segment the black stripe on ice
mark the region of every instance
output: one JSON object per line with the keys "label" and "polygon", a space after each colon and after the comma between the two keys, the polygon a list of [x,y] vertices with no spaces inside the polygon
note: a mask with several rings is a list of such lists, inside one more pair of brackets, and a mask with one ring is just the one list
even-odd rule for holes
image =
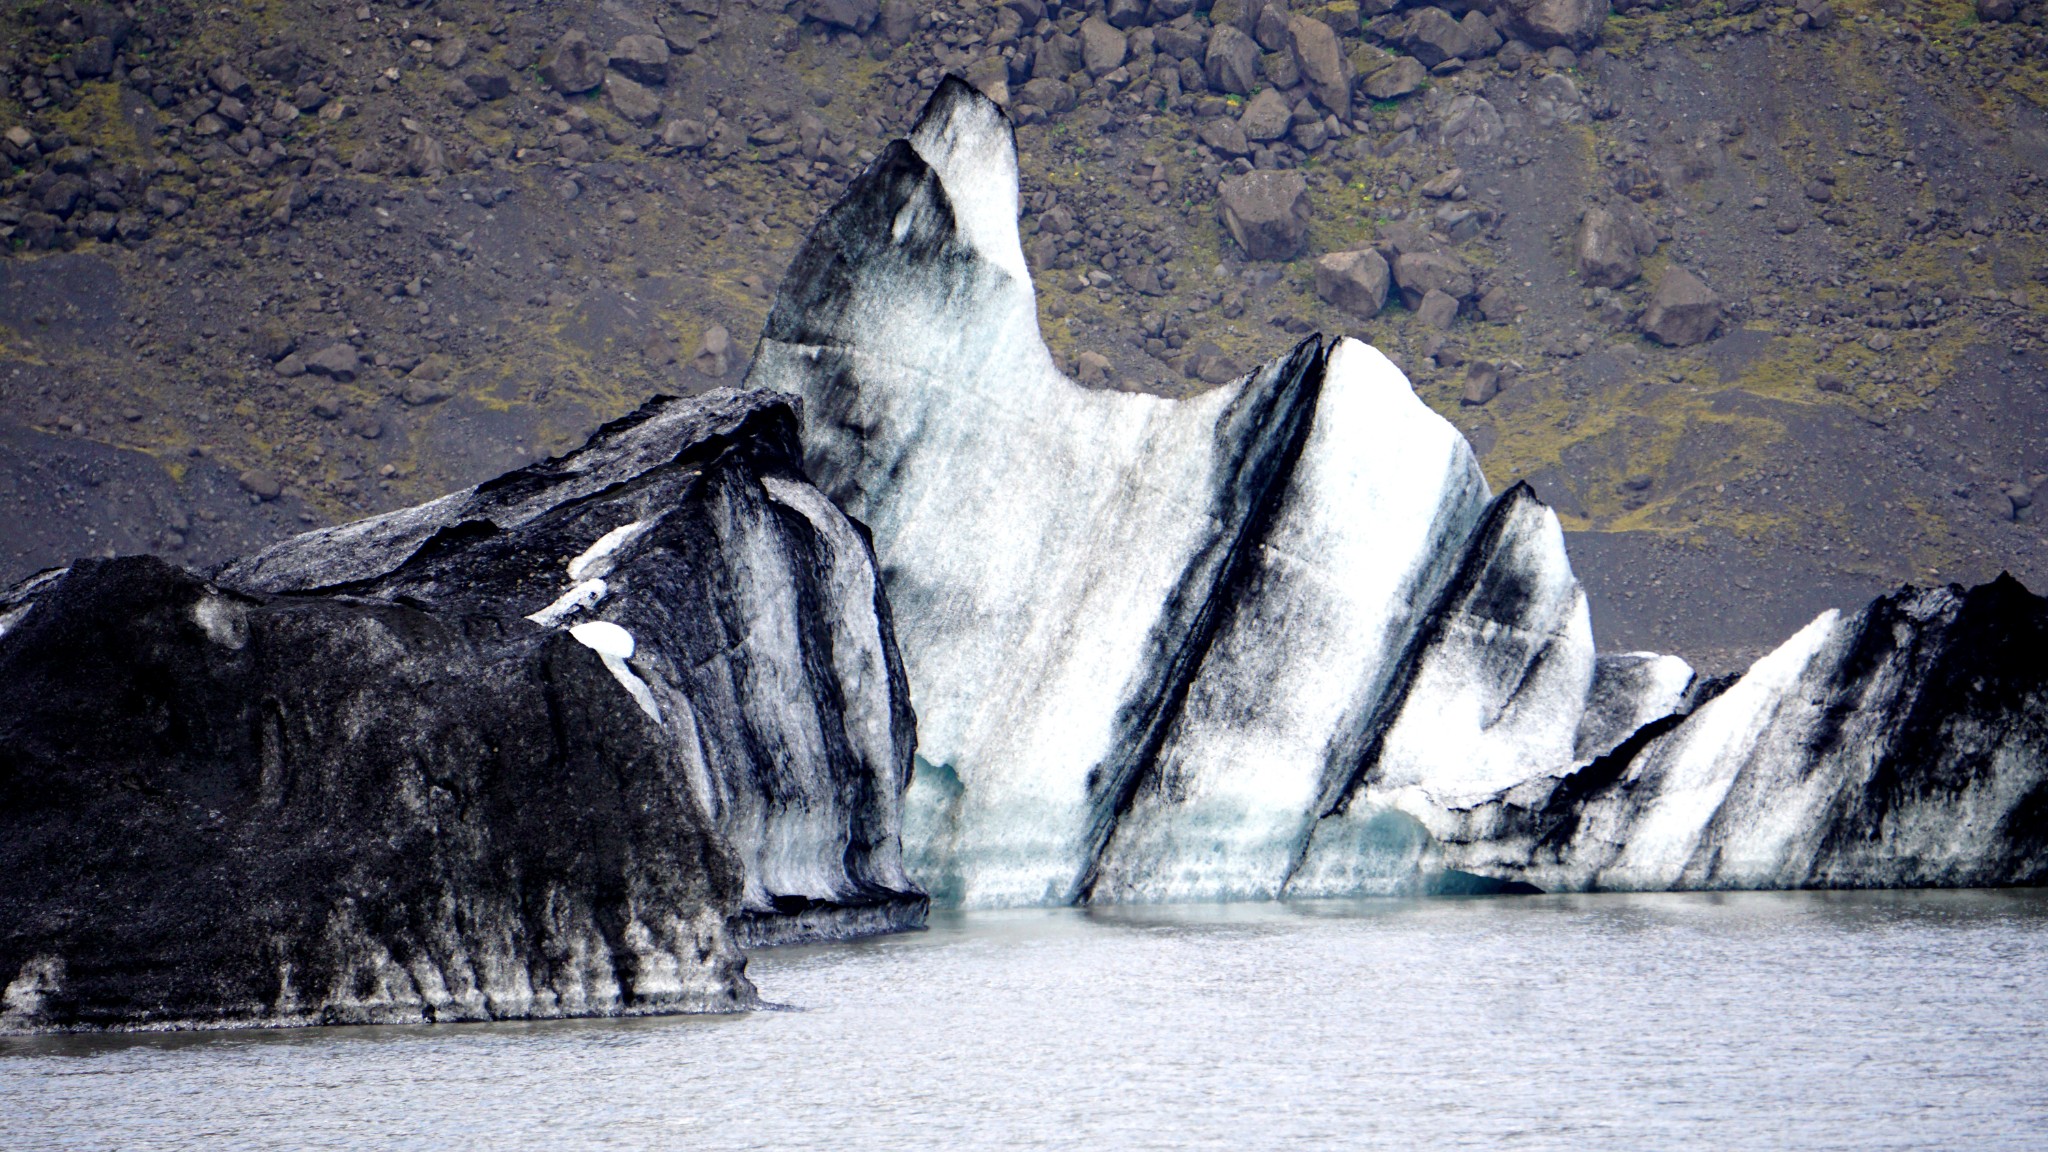
{"label": "black stripe on ice", "polygon": [[1086,901],[1097,879],[1102,855],[1148,774],[1228,610],[1247,590],[1257,556],[1306,441],[1327,368],[1328,353],[1319,334],[1302,341],[1285,360],[1245,379],[1244,391],[1217,424],[1221,480],[1212,496],[1211,516],[1218,529],[1207,545],[1191,559],[1146,643],[1149,653],[1141,684],[1118,713],[1111,755],[1091,769],[1088,779],[1091,807],[1085,870],[1068,896],[1068,902]]}
{"label": "black stripe on ice", "polygon": [[1469,612],[1498,620],[1512,620],[1525,613],[1533,594],[1527,576],[1512,565],[1496,565],[1504,538],[1524,505],[1543,505],[1527,482],[1518,482],[1491,502],[1468,541],[1457,570],[1430,607],[1397,660],[1393,676],[1367,723],[1362,753],[1339,774],[1326,778],[1312,819],[1306,822],[1282,889],[1290,882],[1306,858],[1318,821],[1337,815],[1368,779],[1381,756],[1389,733],[1402,713],[1425,657],[1442,639],[1446,626],[1461,613]]}

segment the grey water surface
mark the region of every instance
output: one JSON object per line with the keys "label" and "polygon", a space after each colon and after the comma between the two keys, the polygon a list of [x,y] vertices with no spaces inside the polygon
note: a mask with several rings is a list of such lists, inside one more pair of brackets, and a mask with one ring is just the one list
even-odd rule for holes
{"label": "grey water surface", "polygon": [[1015,1148],[2048,1148],[2048,893],[2037,891],[1532,897],[936,914],[931,931],[858,943],[757,952],[749,970],[766,997],[792,1009],[728,1017],[0,1039],[0,1148],[786,1149]]}

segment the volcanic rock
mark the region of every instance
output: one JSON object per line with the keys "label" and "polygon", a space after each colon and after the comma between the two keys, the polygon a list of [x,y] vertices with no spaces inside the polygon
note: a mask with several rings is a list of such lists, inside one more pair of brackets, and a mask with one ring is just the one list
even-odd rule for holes
{"label": "volcanic rock", "polygon": [[1376,250],[1366,249],[1359,251],[1331,253],[1318,259],[1315,265],[1315,284],[1317,295],[1326,302],[1360,319],[1372,319],[1384,306],[1390,286],[1390,272],[1387,262]]}
{"label": "volcanic rock", "polygon": [[722,378],[730,372],[733,351],[731,338],[726,328],[721,325],[712,325],[702,335],[698,349],[692,359],[692,366],[699,374],[716,379]]}
{"label": "volcanic rock", "polygon": [[1584,212],[1575,243],[1576,270],[1582,282],[1591,287],[1619,288],[1633,281],[1642,271],[1635,240],[1622,223],[1604,207],[1595,206]]}
{"label": "volcanic rock", "polygon": [[619,73],[613,72],[606,75],[604,85],[606,94],[615,110],[628,121],[644,127],[652,124],[660,118],[663,108],[660,96],[651,89]]}
{"label": "volcanic rock", "polygon": [[1216,92],[1226,94],[1250,94],[1259,85],[1260,75],[1259,63],[1260,53],[1258,44],[1238,29],[1226,25],[1217,27],[1211,34],[1205,59],[1205,76],[1209,87]]}
{"label": "volcanic rock", "polygon": [[1474,280],[1470,269],[1457,257],[1446,252],[1430,251],[1403,251],[1392,264],[1393,279],[1406,306],[1412,309],[1419,308],[1429,292],[1438,291],[1457,301],[1470,297],[1474,290]]}
{"label": "volcanic rock", "polygon": [[1683,268],[1674,265],[1667,269],[1653,291],[1650,302],[1639,321],[1639,327],[1644,334],[1665,345],[1685,346],[1707,340],[1719,329],[1722,313],[1722,304],[1719,297],[1699,278]]}
{"label": "volcanic rock", "polygon": [[1121,65],[1127,55],[1127,41],[1124,33],[1098,17],[1091,17],[1082,23],[1079,32],[1084,66],[1092,76],[1101,77]]}
{"label": "volcanic rock", "polygon": [[1288,19],[1290,46],[1301,76],[1307,83],[1310,93],[1323,108],[1347,121],[1351,115],[1349,66],[1342,53],[1337,35],[1328,24],[1310,17],[1297,15]]}
{"label": "volcanic rock", "polygon": [[1539,48],[1558,46],[1582,50],[1597,44],[1610,10],[1610,0],[1501,0],[1500,11],[1505,15],[1507,29],[1532,46]]}
{"label": "volcanic rock", "polygon": [[1297,172],[1256,171],[1224,181],[1219,187],[1219,205],[1223,223],[1241,249],[1253,260],[1286,261],[1298,256],[1305,240],[1311,212],[1305,179]]}
{"label": "volcanic rock", "polygon": [[591,91],[604,82],[607,60],[605,54],[582,32],[573,30],[564,34],[543,59],[540,65],[540,77],[554,90],[565,95]]}
{"label": "volcanic rock", "polygon": [[359,354],[356,349],[346,343],[336,343],[322,349],[305,358],[305,370],[316,375],[325,376],[344,382],[354,379],[361,362]]}
{"label": "volcanic rock", "polygon": [[1435,7],[1422,7],[1410,14],[1402,39],[1402,45],[1423,66],[1432,68],[1448,60],[1462,58],[1473,53],[1474,47],[1471,38],[1462,24],[1443,9]]}
{"label": "volcanic rock", "polygon": [[1420,61],[1411,56],[1403,56],[1369,76],[1364,85],[1367,94],[1376,99],[1387,100],[1409,95],[1421,89],[1429,81],[1428,71]]}
{"label": "volcanic rock", "polygon": [[649,85],[662,85],[668,82],[671,54],[668,45],[661,36],[648,34],[630,34],[620,38],[615,44],[609,56],[610,67],[632,80]]}
{"label": "volcanic rock", "polygon": [[1275,89],[1267,88],[1262,90],[1247,103],[1237,122],[1247,140],[1257,142],[1279,139],[1286,134],[1291,125],[1291,112],[1284,97]]}
{"label": "volcanic rock", "polygon": [[1440,289],[1432,288],[1427,291],[1416,309],[1418,320],[1426,326],[1440,330],[1450,329],[1459,311],[1459,299]]}

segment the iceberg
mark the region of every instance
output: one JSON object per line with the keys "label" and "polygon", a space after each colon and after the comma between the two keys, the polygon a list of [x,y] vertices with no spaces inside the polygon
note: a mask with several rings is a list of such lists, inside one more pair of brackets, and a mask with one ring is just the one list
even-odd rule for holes
{"label": "iceberg", "polygon": [[[1678,656],[1599,653],[1556,517],[1524,484],[1492,494],[1467,444],[1377,351],[1355,340],[1313,338],[1244,378],[1184,400],[1089,390],[1060,374],[1039,335],[1034,291],[1017,241],[1018,167],[1005,113],[967,84],[948,78],[905,140],[894,142],[808,236],[779,290],[748,384],[801,396],[806,463],[821,489],[872,531],[919,722],[919,753],[903,819],[909,871],[938,901],[959,906],[1348,896],[1374,893],[2037,882],[2048,765],[2048,649],[2010,650],[2011,697],[1996,715],[1969,693],[1947,692],[1911,736],[1897,721],[1899,688],[1864,682],[1871,625],[1827,616],[1733,684],[1701,681]],[[1908,591],[1854,620],[1992,598],[2014,619],[2039,617],[2042,602],[2009,581],[1992,589]],[[1964,666],[1989,636],[1933,629],[1926,642]],[[1996,749],[1956,769],[1926,724]],[[1891,800],[1872,797],[1880,762],[1895,778]],[[1838,844],[1852,800],[1862,841]]]}
{"label": "iceberg", "polygon": [[0,594],[0,927],[0,1032],[492,1019],[742,1010],[756,1005],[742,946],[898,930],[922,924],[927,900],[907,876],[898,837],[915,729],[884,590],[866,536],[804,478],[788,398],[725,390],[690,400],[659,398],[599,430],[583,448],[415,508],[293,538],[205,577],[148,557],[80,561]]}

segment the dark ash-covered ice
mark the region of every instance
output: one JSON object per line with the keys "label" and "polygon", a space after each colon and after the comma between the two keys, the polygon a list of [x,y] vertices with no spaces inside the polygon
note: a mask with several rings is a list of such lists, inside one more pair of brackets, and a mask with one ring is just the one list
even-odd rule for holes
{"label": "dark ash-covered ice", "polygon": [[921,924],[926,900],[904,873],[897,836],[915,729],[868,541],[802,475],[792,406],[773,395],[726,392],[687,401],[659,399],[601,430],[585,448],[420,507],[293,539],[206,578],[149,558],[86,561],[28,582],[0,599],[0,913],[0,1028],[130,1027],[507,1018],[740,1010],[756,1002],[739,947],[750,942],[852,935]]}

